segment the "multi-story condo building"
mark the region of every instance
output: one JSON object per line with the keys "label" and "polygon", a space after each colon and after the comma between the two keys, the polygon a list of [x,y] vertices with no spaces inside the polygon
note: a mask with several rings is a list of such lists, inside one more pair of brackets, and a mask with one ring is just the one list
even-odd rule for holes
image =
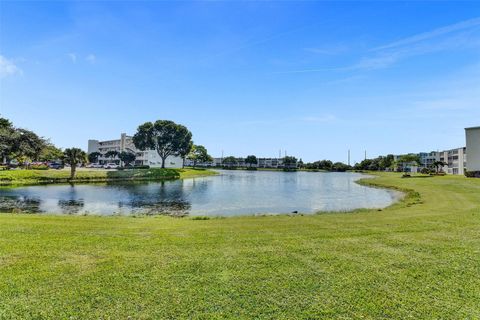
{"label": "multi-story condo building", "polygon": [[[111,163],[120,164],[120,160],[117,156],[110,158],[105,157],[105,154],[109,151],[115,151],[119,153],[124,151],[136,154],[135,165],[148,165],[152,167],[161,167],[161,159],[155,150],[150,150],[142,151],[137,149],[133,143],[133,137],[129,136],[122,132],[120,139],[102,141],[96,140],[88,140],[88,154],[95,152],[99,152],[101,155],[98,159],[100,164]],[[180,157],[169,156],[165,162],[165,168],[181,168],[183,165],[183,159]]]}
{"label": "multi-story condo building", "polygon": [[466,167],[467,158],[466,151],[466,147],[461,147],[463,148],[458,148],[437,152],[437,160],[435,161],[440,161],[446,164],[443,168],[443,171],[449,174],[459,175],[463,175],[465,171]]}
{"label": "multi-story condo building", "polygon": [[[284,168],[283,158],[257,158],[257,163],[250,166],[260,168]],[[204,163],[195,163],[199,166],[210,167],[214,166],[219,167],[223,165],[223,158],[214,158],[212,162]],[[243,167],[249,167],[250,165],[245,163],[245,158],[241,157],[236,159],[236,166]],[[186,158],[185,163],[186,166],[193,166],[193,161]],[[297,166],[296,164],[290,166],[295,169]]]}
{"label": "multi-story condo building", "polygon": [[468,171],[480,171],[480,127],[465,128],[466,134],[466,147],[468,151],[468,159],[466,165]]}
{"label": "multi-story condo building", "polygon": [[[435,162],[441,161],[445,163],[445,166],[442,167],[442,171],[449,174],[462,175],[464,174],[466,166],[466,148],[462,147],[443,151],[421,152],[416,154],[420,160],[420,164],[415,163],[401,164],[399,168],[403,171],[414,172],[418,172],[424,168],[432,168]],[[393,160],[398,161],[401,155],[395,155]]]}

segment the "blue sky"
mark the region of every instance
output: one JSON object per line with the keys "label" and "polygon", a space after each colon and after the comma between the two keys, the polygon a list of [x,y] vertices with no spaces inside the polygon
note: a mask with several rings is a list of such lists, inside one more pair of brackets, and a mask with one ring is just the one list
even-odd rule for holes
{"label": "blue sky", "polygon": [[237,155],[277,156],[280,149],[308,161],[326,158],[346,162],[348,148],[352,153],[352,160],[361,161],[365,148],[370,157],[381,154],[426,151],[464,146],[464,127],[480,125],[480,2],[381,2],[158,2],[154,1],[124,2],[105,1],[101,2],[1,2],[0,8],[0,114],[12,120],[15,125],[33,130],[62,147],[78,146],[86,148],[88,138],[111,139],[119,137],[121,132],[133,134],[140,123],[160,119],[169,119],[185,125],[192,131],[196,143],[205,145],[212,155]]}

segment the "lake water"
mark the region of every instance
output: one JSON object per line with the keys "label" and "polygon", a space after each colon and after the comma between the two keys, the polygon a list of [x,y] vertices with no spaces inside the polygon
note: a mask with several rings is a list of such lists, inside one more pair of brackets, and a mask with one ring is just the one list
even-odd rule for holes
{"label": "lake water", "polygon": [[295,211],[302,213],[314,213],[320,211],[346,211],[359,208],[382,208],[391,205],[399,195],[397,192],[358,185],[355,181],[365,176],[355,173],[287,172],[265,171],[226,171],[217,176],[160,182],[129,182],[102,184],[52,185],[0,189],[0,212],[27,212],[31,213],[120,215],[141,214],[159,214],[213,216],[233,216],[238,215],[291,213]]}

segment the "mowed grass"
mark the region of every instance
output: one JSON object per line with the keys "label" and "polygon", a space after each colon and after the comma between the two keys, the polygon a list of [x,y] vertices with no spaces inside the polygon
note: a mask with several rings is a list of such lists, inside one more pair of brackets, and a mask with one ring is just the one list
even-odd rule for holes
{"label": "mowed grass", "polygon": [[151,217],[140,218],[80,216],[0,215],[0,319],[320,319],[480,319],[480,180],[454,176],[401,179],[398,174],[383,174],[369,183],[418,191],[420,198],[413,192],[402,202],[382,211],[366,210],[344,214],[325,214],[306,216],[276,216],[197,220],[187,218]]}
{"label": "mowed grass", "polygon": [[55,183],[78,182],[99,182],[108,181],[131,180],[162,180],[184,178],[188,178],[198,176],[203,176],[215,174],[214,171],[202,169],[163,169],[159,168],[141,169],[116,170],[88,169],[81,168],[77,169],[76,175],[74,179],[70,181],[70,169],[66,168],[61,170],[10,170],[0,171],[0,186],[44,184]]}

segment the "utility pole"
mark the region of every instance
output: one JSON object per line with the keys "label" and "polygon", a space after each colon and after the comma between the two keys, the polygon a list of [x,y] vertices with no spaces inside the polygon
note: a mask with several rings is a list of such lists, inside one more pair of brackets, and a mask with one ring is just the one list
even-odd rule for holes
{"label": "utility pole", "polygon": [[365,149],[365,161],[367,158],[367,151]]}
{"label": "utility pole", "polygon": [[350,166],[350,148],[348,151],[348,166]]}

